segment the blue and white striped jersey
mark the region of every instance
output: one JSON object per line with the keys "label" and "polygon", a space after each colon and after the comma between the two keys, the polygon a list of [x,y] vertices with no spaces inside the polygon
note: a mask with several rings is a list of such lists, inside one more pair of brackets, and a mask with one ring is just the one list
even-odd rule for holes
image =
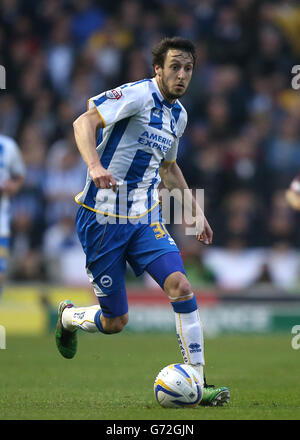
{"label": "blue and white striped jersey", "polygon": [[1,195],[1,188],[6,181],[14,177],[20,176],[24,176],[25,172],[24,164],[18,147],[15,141],[11,138],[0,134],[0,237],[8,237],[10,234],[10,201],[8,197]]}
{"label": "blue and white striped jersey", "polygon": [[88,109],[96,107],[105,127],[99,131],[97,150],[103,167],[109,170],[119,186],[116,193],[111,189],[97,189],[88,172],[84,190],[74,198],[78,203],[96,212],[122,218],[139,218],[158,204],[158,186],[160,182],[159,168],[163,161],[176,161],[179,138],[183,135],[187,120],[187,112],[178,100],[172,105],[164,99],[160,91],[155,78],[142,80],[134,83],[129,83],[91,98],[88,102]]}

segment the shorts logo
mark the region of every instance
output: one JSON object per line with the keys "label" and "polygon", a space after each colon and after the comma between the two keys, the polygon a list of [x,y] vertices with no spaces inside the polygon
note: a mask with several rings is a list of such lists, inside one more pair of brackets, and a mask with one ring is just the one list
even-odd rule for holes
{"label": "shorts logo", "polygon": [[113,89],[109,91],[106,92],[105,95],[108,99],[115,99],[117,100],[121,98],[122,96],[122,92],[120,88],[116,88],[118,89]]}
{"label": "shorts logo", "polygon": [[112,284],[112,279],[111,277],[107,275],[103,275],[100,280],[100,281],[102,285],[102,286],[107,288],[111,286]]}

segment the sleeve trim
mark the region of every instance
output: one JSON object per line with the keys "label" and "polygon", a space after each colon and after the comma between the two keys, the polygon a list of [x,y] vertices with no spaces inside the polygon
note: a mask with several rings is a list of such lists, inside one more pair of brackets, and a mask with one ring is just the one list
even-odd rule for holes
{"label": "sleeve trim", "polygon": [[87,111],[90,110],[89,105],[90,102],[92,102],[98,113],[103,124],[103,128],[105,128],[107,124],[106,123],[103,117],[93,99],[89,99],[88,101],[87,99]]}
{"label": "sleeve trim", "polygon": [[165,163],[171,164],[176,162],[176,159],[170,161],[164,160],[164,164]]}

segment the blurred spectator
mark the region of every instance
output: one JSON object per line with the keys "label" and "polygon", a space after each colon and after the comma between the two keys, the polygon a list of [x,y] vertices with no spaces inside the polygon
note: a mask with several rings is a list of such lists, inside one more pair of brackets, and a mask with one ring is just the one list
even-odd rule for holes
{"label": "blurred spectator", "polygon": [[238,65],[242,63],[247,55],[248,45],[247,34],[245,33],[239,17],[237,9],[233,5],[225,4],[218,7],[217,17],[213,27],[212,42],[212,51],[214,59],[221,63],[233,63]]}
{"label": "blurred spectator", "polygon": [[13,218],[12,222],[13,236],[11,254],[10,276],[17,281],[41,281],[45,279],[44,260],[41,245],[44,231],[43,226],[36,217],[39,208],[33,202],[32,193],[27,197],[26,191],[22,191],[22,199],[19,198],[13,205]]}
{"label": "blurred spectator", "polygon": [[126,84],[126,82],[133,82],[151,76],[150,72],[151,72],[150,66],[148,66],[146,58],[142,50],[137,48],[129,51],[126,56],[127,57],[123,61],[128,67],[125,75],[123,80]]}
{"label": "blurred spectator", "polygon": [[208,141],[206,132],[204,128],[197,125],[193,125],[190,138],[191,144],[187,144],[187,150],[178,161],[189,185],[192,188],[204,189],[205,199],[205,212],[208,217],[214,225],[215,212],[219,207],[223,196],[224,186],[224,148],[218,142]]}
{"label": "blurred spectator", "polygon": [[300,255],[299,251],[295,249],[287,243],[281,242],[275,244],[271,247],[267,253],[267,258],[266,262],[270,276],[271,283],[280,289],[290,290],[294,290],[299,287],[300,269]]}
{"label": "blurred spectator", "polygon": [[41,280],[44,274],[43,269],[43,258],[41,246],[45,227],[44,218],[45,202],[43,190],[43,184],[45,172],[46,145],[37,127],[32,124],[26,124],[20,137],[20,147],[22,151],[24,162],[26,166],[26,173],[25,180],[20,192],[13,201],[12,208],[12,225],[13,233],[12,248],[13,264],[11,269],[13,278],[20,280]]}
{"label": "blurred spectator", "polygon": [[251,190],[255,192],[263,194],[264,190],[264,169],[261,154],[254,139],[251,138],[248,133],[243,133],[233,138],[231,142],[228,142],[223,164],[224,168],[224,193],[233,192],[236,188],[243,188]]}
{"label": "blurred spectator", "polygon": [[172,227],[168,227],[177,244],[182,250],[181,254],[183,259],[185,268],[189,281],[193,287],[209,287],[215,284],[215,274],[204,261],[205,250],[203,246],[199,245],[199,242],[195,239],[194,235],[188,235],[187,231],[190,226],[183,221],[182,224],[176,224]]}
{"label": "blurred spectator", "polygon": [[69,90],[69,83],[72,71],[74,60],[74,48],[72,44],[70,33],[70,21],[69,17],[65,16],[56,21],[51,31],[51,35],[46,49],[47,67],[52,84],[54,88],[63,95],[66,95]]}
{"label": "blurred spectator", "polygon": [[8,136],[12,137],[16,137],[17,133],[18,126],[20,122],[21,116],[21,112],[18,106],[16,99],[12,95],[8,94],[4,94],[0,102],[0,132]]}
{"label": "blurred spectator", "polygon": [[291,59],[289,55],[290,47],[280,33],[278,29],[270,25],[264,25],[259,30],[257,48],[256,54],[252,58],[249,64],[251,71],[265,75],[271,75],[276,72],[282,72],[288,75],[291,69]]}
{"label": "blurred spectator", "polygon": [[84,187],[86,176],[86,168],[76,147],[73,132],[70,128],[70,130],[65,138],[58,141],[51,146],[48,156],[46,167],[46,173],[44,181],[44,190],[47,203],[46,210],[46,223],[49,225],[60,221],[61,218],[67,215],[75,217],[78,207],[74,200],[74,196],[80,192]]}
{"label": "blurred spectator", "polygon": [[266,142],[266,151],[265,156],[266,164],[272,176],[277,176],[276,181],[274,184],[275,188],[280,188],[287,187],[290,181],[299,170],[300,166],[300,145],[299,122],[296,118],[286,115],[280,122],[272,137]]}
{"label": "blurred spectator", "polygon": [[76,115],[80,114],[86,111],[87,101],[86,97],[90,98],[91,94],[91,77],[86,71],[80,71],[74,75],[72,79],[70,92],[68,95],[68,101],[71,107]]}
{"label": "blurred spectator", "polygon": [[296,0],[285,0],[273,5],[273,11],[272,17],[274,21],[283,31],[291,44],[293,50],[295,55],[299,57],[300,51],[299,33],[300,23],[300,6]]}
{"label": "blurred spectator", "polygon": [[260,278],[262,274],[265,257],[265,253],[263,249],[250,249],[246,247],[244,242],[239,239],[234,239],[235,238],[227,241],[226,247],[221,248],[215,247],[208,249],[204,255],[204,263],[212,272],[216,279],[217,286],[222,289],[227,290],[237,290],[249,288],[255,284]]}
{"label": "blurred spectator", "polygon": [[75,12],[71,19],[71,33],[73,38],[73,42],[77,45],[80,46],[84,45],[92,33],[96,30],[100,29],[104,25],[105,21],[105,15],[103,12],[95,2],[91,0],[75,0]]}
{"label": "blurred spectator", "polygon": [[40,132],[43,138],[48,140],[48,142],[52,141],[56,125],[56,118],[54,114],[54,103],[53,96],[49,90],[45,88],[40,88],[36,94],[36,98],[34,102],[30,119],[30,123],[35,125],[36,130]]}
{"label": "blurred spectator", "polygon": [[56,116],[57,114],[56,123],[56,131],[54,135],[55,136],[55,140],[62,138],[66,132],[70,130],[75,119],[77,114],[68,99],[62,99],[57,103],[56,110]]}
{"label": "blurred spectator", "polygon": [[212,37],[211,36],[216,13],[215,0],[206,0],[200,1],[194,0],[194,10],[196,18],[198,23],[198,27],[199,37],[206,38]]}
{"label": "blurred spectator", "polygon": [[299,243],[297,239],[297,223],[296,219],[292,210],[290,210],[285,198],[285,193],[282,189],[274,192],[272,196],[271,205],[269,209],[269,214],[267,222],[267,234],[268,240],[266,244],[270,246],[281,244],[292,246],[299,246]]}
{"label": "blurred spectator", "polygon": [[242,243],[244,248],[261,246],[264,242],[264,222],[263,211],[261,206],[261,202],[257,194],[251,190],[246,189],[229,192],[223,203],[221,213],[216,224],[215,231],[215,244],[218,245],[228,246],[228,243],[235,242]]}
{"label": "blurred spectator", "polygon": [[109,18],[103,28],[99,31],[94,32],[89,39],[88,48],[89,51],[94,60],[94,65],[103,81],[115,81],[116,85],[119,78],[119,74],[121,66],[122,56],[122,51],[126,50],[133,42],[133,36],[130,30],[125,28],[120,27],[120,26],[116,19]]}
{"label": "blurred spectator", "polygon": [[88,280],[85,268],[85,256],[82,250],[75,228],[74,217],[67,215],[62,215],[60,219],[53,225],[46,229],[43,242],[43,250],[45,258],[48,276],[52,281],[66,285],[75,286],[88,284]]}
{"label": "blurred spectator", "polygon": [[207,112],[208,134],[209,138],[220,142],[225,142],[235,134],[230,112],[229,104],[225,97],[221,96],[212,96],[208,99],[207,106]]}

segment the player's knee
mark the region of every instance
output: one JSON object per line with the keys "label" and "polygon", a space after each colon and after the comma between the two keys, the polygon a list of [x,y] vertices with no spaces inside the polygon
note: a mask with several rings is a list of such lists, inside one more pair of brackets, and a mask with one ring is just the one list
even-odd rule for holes
{"label": "player's knee", "polygon": [[184,274],[179,272],[170,275],[167,279],[165,283],[165,290],[169,297],[175,300],[188,299],[189,295],[191,298],[193,295],[191,285]]}

